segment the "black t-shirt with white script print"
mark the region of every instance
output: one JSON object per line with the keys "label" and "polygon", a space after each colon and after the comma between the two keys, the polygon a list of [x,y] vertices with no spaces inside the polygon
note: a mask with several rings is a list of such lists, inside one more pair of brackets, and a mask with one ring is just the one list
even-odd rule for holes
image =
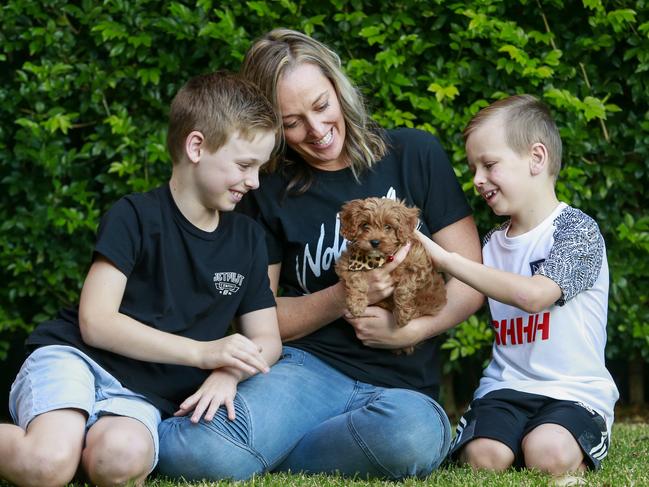
{"label": "black t-shirt with white script print", "polygon": [[[419,130],[402,129],[386,132],[389,153],[356,181],[350,169],[323,171],[312,168],[313,184],[304,194],[293,196],[285,192],[291,176],[290,166],[282,171],[262,177],[259,189],[247,195],[238,209],[254,217],[265,227],[270,263],[281,263],[280,286],[285,296],[298,296],[319,291],[338,282],[333,266],[345,247],[345,241],[340,235],[338,213],[344,203],[355,198],[382,197],[404,200],[408,206],[416,206],[421,210],[420,230],[429,236],[472,213],[447,157],[436,136]],[[413,355],[397,355],[390,351],[365,346],[356,338],[353,328],[344,319],[339,319],[302,338],[286,343],[310,352],[354,379],[381,386],[406,388],[418,390],[432,397],[437,397],[439,380],[437,344],[435,339],[420,344]]]}

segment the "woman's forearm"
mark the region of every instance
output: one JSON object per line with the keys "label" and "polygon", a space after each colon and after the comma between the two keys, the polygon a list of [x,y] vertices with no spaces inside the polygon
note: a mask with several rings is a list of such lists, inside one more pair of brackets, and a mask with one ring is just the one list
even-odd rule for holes
{"label": "woman's forearm", "polygon": [[283,342],[297,339],[307,335],[334,321],[342,316],[346,307],[344,285],[340,282],[315,293],[297,297],[277,297],[277,312],[280,332]]}

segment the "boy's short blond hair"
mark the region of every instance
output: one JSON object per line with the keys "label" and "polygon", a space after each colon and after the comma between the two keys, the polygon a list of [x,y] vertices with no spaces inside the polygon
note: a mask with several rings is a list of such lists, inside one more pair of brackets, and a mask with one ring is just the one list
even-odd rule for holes
{"label": "boy's short blond hair", "polygon": [[528,152],[533,144],[541,143],[548,149],[549,163],[549,174],[556,180],[561,168],[562,154],[562,143],[558,129],[548,107],[534,96],[523,93],[523,95],[516,95],[497,101],[479,111],[469,122],[463,132],[465,142],[474,131],[486,121],[495,116],[501,116],[504,124],[505,132],[505,140],[509,147],[518,154],[522,155]]}
{"label": "boy's short blond hair", "polygon": [[178,92],[171,103],[167,139],[167,147],[174,165],[178,163],[185,157],[185,142],[188,135],[193,131],[201,132],[205,138],[205,148],[213,153],[224,145],[232,134],[237,133],[248,139],[252,139],[260,131],[276,132],[276,141],[279,131],[279,120],[271,104],[258,88],[252,83],[235,74],[223,71],[193,77]]}

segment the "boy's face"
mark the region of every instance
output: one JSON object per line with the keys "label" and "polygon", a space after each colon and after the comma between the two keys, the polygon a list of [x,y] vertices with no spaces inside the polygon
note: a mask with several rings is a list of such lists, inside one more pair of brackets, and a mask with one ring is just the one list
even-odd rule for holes
{"label": "boy's face", "polygon": [[499,116],[494,116],[487,120],[471,133],[466,142],[466,150],[469,166],[474,175],[473,179],[474,185],[479,193],[485,200],[495,214],[512,216],[523,210],[529,202],[529,196],[533,193],[530,186],[532,179],[530,171],[530,156],[518,154],[509,147],[505,140],[504,126]]}
{"label": "boy's face", "polygon": [[275,134],[270,131],[260,131],[255,134],[253,139],[249,140],[241,136],[238,132],[231,135],[225,144],[213,153],[203,148],[198,167],[198,172],[195,179],[200,198],[206,208],[222,211],[231,211],[248,191],[256,189],[259,185],[258,173],[261,166],[269,160],[275,141]]}

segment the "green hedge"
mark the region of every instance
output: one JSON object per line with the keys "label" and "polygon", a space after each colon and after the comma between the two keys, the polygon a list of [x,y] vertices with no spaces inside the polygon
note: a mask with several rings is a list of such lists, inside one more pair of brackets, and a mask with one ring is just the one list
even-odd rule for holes
{"label": "green hedge", "polygon": [[[216,69],[237,69],[252,40],[271,28],[282,26],[303,30],[330,45],[339,53],[350,76],[364,89],[376,120],[386,127],[416,126],[440,135],[473,206],[482,235],[496,222],[473,191],[459,133],[474,111],[507,94],[526,92],[542,97],[553,109],[562,133],[566,153],[558,190],[561,199],[579,207],[599,221],[607,243],[612,278],[608,354],[609,358],[649,357],[649,307],[647,301],[649,266],[648,168],[649,164],[649,9],[646,1],[481,0],[462,2],[436,0],[296,2],[291,0],[232,2],[209,1],[111,0],[101,3],[88,0],[7,0],[0,10],[0,315],[0,358],[6,354],[10,337],[53,315],[60,306],[74,304],[90,260],[95,228],[103,211],[122,194],[154,187],[169,176],[169,162],[164,145],[167,106],[176,90],[192,75]],[[455,330],[446,342],[450,367],[487,357],[491,334],[484,311]]]}

